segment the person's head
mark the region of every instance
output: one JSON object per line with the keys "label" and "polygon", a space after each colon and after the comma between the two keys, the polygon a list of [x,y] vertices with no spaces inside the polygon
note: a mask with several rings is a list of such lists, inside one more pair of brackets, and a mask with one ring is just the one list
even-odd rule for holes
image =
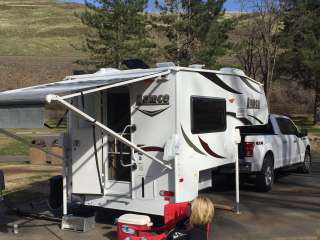
{"label": "person's head", "polygon": [[210,199],[204,196],[199,196],[193,200],[191,204],[191,208],[190,223],[193,225],[204,225],[212,222],[212,220],[214,212],[214,206]]}

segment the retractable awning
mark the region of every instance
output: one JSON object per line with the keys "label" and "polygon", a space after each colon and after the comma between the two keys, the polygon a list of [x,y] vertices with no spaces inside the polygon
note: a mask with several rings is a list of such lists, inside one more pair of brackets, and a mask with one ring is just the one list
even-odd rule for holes
{"label": "retractable awning", "polygon": [[105,69],[94,74],[81,75],[68,77],[63,81],[29,87],[20,89],[5,91],[0,93],[0,128],[36,128],[43,127],[44,123],[44,108],[47,102],[46,100],[47,96],[53,94],[58,95],[65,99],[80,95],[103,90],[109,88],[127,85],[132,83],[169,74],[169,69],[159,68],[154,69],[147,69],[125,70],[125,71]]}
{"label": "retractable awning", "polygon": [[36,105],[46,104],[46,96],[49,94],[63,94],[73,92],[79,92],[85,90],[92,89],[103,86],[112,85],[119,83],[125,83],[122,85],[130,84],[129,80],[133,80],[143,78],[142,80],[159,76],[167,74],[167,69],[155,69],[151,70],[135,70],[121,71],[117,72],[111,71],[110,73],[106,72],[100,72],[93,74],[75,76],[67,77],[66,80],[47,84],[32,86],[30,87],[2,92],[0,94],[0,106],[13,106]]}

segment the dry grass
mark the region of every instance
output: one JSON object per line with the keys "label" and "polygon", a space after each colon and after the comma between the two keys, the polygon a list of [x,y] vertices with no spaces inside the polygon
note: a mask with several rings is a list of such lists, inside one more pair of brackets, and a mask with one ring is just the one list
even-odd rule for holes
{"label": "dry grass", "polygon": [[81,69],[81,67],[74,64],[75,60],[85,57],[83,53],[75,49],[72,45],[80,45],[83,41],[86,28],[74,14],[84,10],[85,6],[75,3],[68,3],[58,0],[0,0],[0,90],[13,89],[38,84],[62,80],[67,75],[71,75],[74,70]]}
{"label": "dry grass", "polygon": [[6,183],[6,194],[9,193],[18,191],[29,188],[35,183],[40,182],[47,180],[51,177],[57,175],[62,174],[62,166],[42,165],[20,164],[13,164],[1,163],[0,168],[4,171]]}
{"label": "dry grass", "polygon": [[80,4],[59,2],[55,0],[12,0],[0,2],[0,55],[5,56],[70,56],[77,57],[82,54],[75,50],[71,45],[81,42],[86,28],[81,23],[79,19],[75,17],[75,13],[84,10],[84,6]]}

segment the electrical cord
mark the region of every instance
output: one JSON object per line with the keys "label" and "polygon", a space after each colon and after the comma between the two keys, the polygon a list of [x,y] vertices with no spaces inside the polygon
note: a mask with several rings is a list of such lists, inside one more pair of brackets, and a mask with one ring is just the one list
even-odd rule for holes
{"label": "electrical cord", "polygon": [[98,159],[97,149],[96,142],[97,138],[96,140],[96,131],[94,123],[92,126],[93,134],[93,139],[94,153],[96,165],[98,176],[100,188],[101,194],[103,194],[103,188],[101,176],[100,171]]}
{"label": "electrical cord", "polygon": [[[44,123],[44,126],[50,129],[52,129],[60,127],[61,124],[67,115],[69,111],[69,109],[66,109],[66,110],[61,118],[60,118],[55,126],[56,127],[53,127],[46,123]],[[73,103],[72,99],[70,103],[73,104]],[[84,105],[83,106],[84,108]]]}

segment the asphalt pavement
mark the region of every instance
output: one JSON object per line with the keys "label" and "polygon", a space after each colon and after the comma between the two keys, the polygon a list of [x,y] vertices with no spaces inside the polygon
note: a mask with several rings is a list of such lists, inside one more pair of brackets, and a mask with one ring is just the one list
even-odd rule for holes
{"label": "asphalt pavement", "polygon": [[[211,239],[220,240],[235,240],[239,239],[248,240],[252,239],[295,240],[320,240],[320,161],[318,160],[313,162],[313,171],[309,174],[299,174],[293,171],[279,174],[272,191],[267,193],[256,193],[251,185],[242,185],[240,195],[240,206],[241,214],[220,210],[216,210],[212,228]],[[36,239],[57,240],[113,239],[116,239],[116,231],[115,226],[111,224],[114,218],[106,213],[102,213],[107,218],[109,218],[109,223],[97,223],[95,229],[86,233],[78,233],[59,230],[59,224],[41,220],[15,219],[11,216],[8,216],[8,211],[0,210],[0,239],[6,240],[17,239],[32,240]],[[233,205],[234,201],[234,190],[230,189],[225,191],[214,192],[211,188],[201,193],[210,197],[214,203]],[[19,226],[19,233],[15,235],[8,226],[17,221],[22,223]]]}

